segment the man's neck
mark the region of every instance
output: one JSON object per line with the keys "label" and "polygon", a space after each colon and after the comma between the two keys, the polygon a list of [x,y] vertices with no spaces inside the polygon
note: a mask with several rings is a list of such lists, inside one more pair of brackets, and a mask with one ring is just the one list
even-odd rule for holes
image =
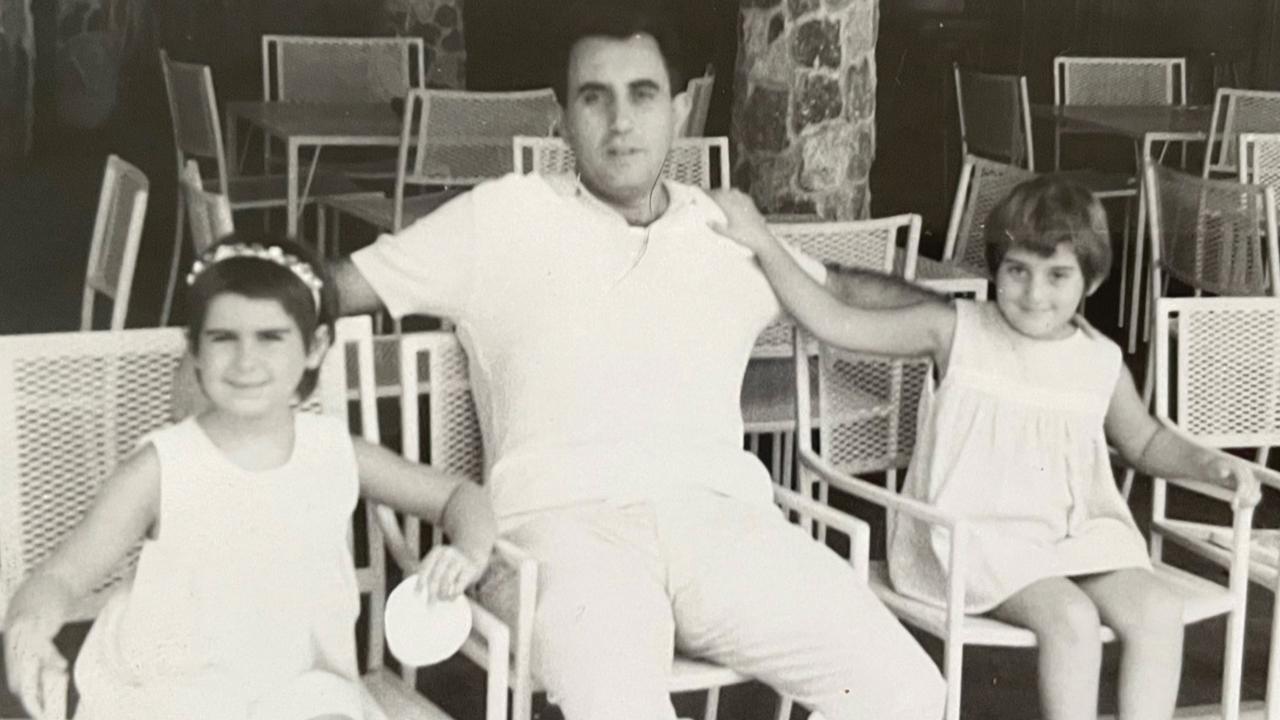
{"label": "man's neck", "polygon": [[670,203],[670,196],[664,183],[660,180],[655,183],[652,191],[632,199],[619,199],[606,197],[583,184],[583,188],[599,201],[623,217],[629,225],[642,227],[650,225],[665,213]]}

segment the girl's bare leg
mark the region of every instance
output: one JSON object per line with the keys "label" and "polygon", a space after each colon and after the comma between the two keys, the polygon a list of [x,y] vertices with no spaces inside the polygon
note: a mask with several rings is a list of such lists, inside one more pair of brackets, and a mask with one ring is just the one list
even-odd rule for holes
{"label": "girl's bare leg", "polygon": [[1184,631],[1182,600],[1162,581],[1148,570],[1135,568],[1078,578],[1079,587],[1095,602],[1101,620],[1115,631],[1122,645],[1119,681],[1118,720],[1166,719],[1172,716],[1176,704],[1181,668]]}
{"label": "girl's bare leg", "polygon": [[1044,720],[1096,720],[1098,687],[1101,661],[1100,620],[1093,602],[1074,582],[1065,578],[1048,578],[1036,582],[1012,596],[991,612],[994,617],[1029,629],[1035,633],[1039,645],[1038,660],[1038,675],[1041,704]]}

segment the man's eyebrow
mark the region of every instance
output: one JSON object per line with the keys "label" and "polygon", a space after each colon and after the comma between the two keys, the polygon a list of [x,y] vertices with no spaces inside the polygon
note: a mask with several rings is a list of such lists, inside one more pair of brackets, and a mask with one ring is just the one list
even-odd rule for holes
{"label": "man's eyebrow", "polygon": [[593,81],[586,81],[577,86],[575,93],[580,95],[586,92],[608,92],[608,86],[604,83]]}
{"label": "man's eyebrow", "polygon": [[643,78],[629,83],[629,88],[633,90],[641,89],[648,90],[660,90],[661,86],[657,81],[647,78]]}

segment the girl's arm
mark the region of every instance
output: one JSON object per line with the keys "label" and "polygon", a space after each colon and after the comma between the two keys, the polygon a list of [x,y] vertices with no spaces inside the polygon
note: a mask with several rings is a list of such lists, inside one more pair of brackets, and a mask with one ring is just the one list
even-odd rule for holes
{"label": "girl's arm", "polygon": [[853,350],[889,354],[912,355],[928,354],[944,367],[955,324],[955,310],[949,303],[917,302],[902,307],[870,309],[846,305],[806,273],[769,231],[766,223],[748,196],[736,191],[722,191],[712,195],[728,217],[728,224],[713,226],[716,231],[752,250],[782,303],[798,322],[824,342]]}
{"label": "girl's arm", "polygon": [[353,437],[363,496],[399,511],[423,518],[440,527],[451,540],[450,546],[433,548],[419,567],[420,579],[428,588],[433,597],[453,598],[478,579],[487,565],[497,533],[497,525],[488,496],[480,486],[466,478],[442,472],[431,467],[410,462],[388,449]]}
{"label": "girl's arm", "polygon": [[1240,492],[1257,493],[1257,486],[1246,464],[1226,453],[1199,445],[1192,440],[1166,427],[1149,414],[1136,389],[1134,381],[1128,369],[1123,366],[1105,418],[1105,433],[1126,463],[1145,475],[1168,478],[1188,478],[1220,485]]}
{"label": "girl's arm", "polygon": [[159,461],[153,446],[147,445],[121,463],[105,481],[88,513],[46,560],[21,584],[11,599],[4,623],[5,659],[8,685],[38,717],[40,712],[40,677],[47,671],[65,672],[66,663],[51,642],[69,616],[76,601],[88,593],[126,554],[155,521],[158,515],[159,491]]}

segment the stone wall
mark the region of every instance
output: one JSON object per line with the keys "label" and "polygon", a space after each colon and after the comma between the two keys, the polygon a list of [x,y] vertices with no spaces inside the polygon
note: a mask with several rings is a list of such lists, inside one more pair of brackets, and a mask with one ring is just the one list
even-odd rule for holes
{"label": "stone wall", "polygon": [[387,15],[387,32],[405,36],[419,36],[424,39],[426,56],[426,85],[430,87],[465,88],[465,69],[466,57],[463,24],[463,0],[385,0],[383,12]]}
{"label": "stone wall", "polygon": [[868,178],[875,151],[875,109],[876,75],[874,55],[879,13],[877,0],[740,0],[738,57],[736,63],[732,125],[734,145],[734,185],[747,190],[766,213],[817,214],[828,219],[856,219],[868,216],[870,204]]}

